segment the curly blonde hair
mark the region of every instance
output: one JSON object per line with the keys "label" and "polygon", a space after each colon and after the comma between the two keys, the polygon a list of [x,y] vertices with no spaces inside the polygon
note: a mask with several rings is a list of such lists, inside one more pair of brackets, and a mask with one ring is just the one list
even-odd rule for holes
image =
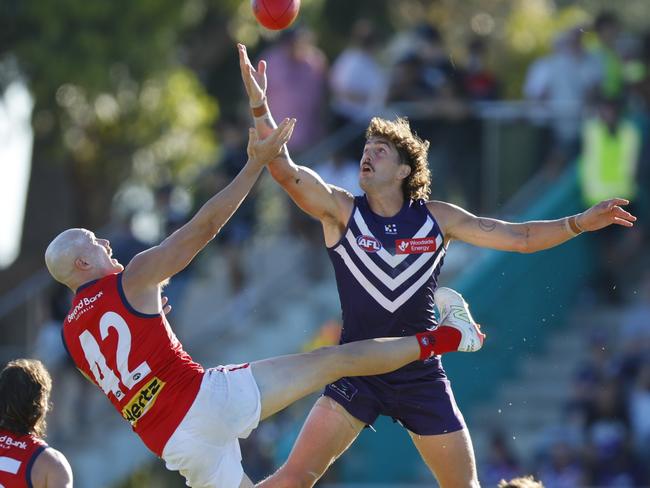
{"label": "curly blonde hair", "polygon": [[501,480],[497,488],[544,488],[542,482],[535,480],[533,476],[527,476],[523,477],[515,478],[509,481]]}
{"label": "curly blonde hair", "polygon": [[427,200],[430,195],[431,175],[428,164],[428,157],[429,141],[423,140],[412,132],[408,120],[402,116],[392,121],[376,117],[371,120],[366,132],[366,140],[378,137],[389,141],[394,144],[400,157],[400,162],[407,165],[412,169],[409,175],[403,182],[402,190],[405,198],[415,200],[421,199]]}

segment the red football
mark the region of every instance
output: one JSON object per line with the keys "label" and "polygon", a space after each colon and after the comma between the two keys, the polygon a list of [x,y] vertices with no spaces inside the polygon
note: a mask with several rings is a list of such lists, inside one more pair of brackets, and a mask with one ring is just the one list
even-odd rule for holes
{"label": "red football", "polygon": [[251,0],[252,10],[259,23],[268,29],[273,30],[281,30],[287,28],[296,19],[300,6],[300,0]]}

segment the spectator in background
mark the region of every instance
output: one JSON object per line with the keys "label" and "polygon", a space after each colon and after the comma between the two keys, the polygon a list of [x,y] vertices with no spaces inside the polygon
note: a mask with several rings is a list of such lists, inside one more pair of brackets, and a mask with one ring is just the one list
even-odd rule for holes
{"label": "spectator in background", "polygon": [[579,453],[572,448],[567,442],[557,440],[549,446],[548,453],[540,468],[538,473],[540,478],[546,483],[547,488],[575,488],[584,485],[585,477],[585,473],[579,458]]}
{"label": "spectator in background", "polygon": [[488,46],[485,39],[480,37],[475,37],[470,42],[468,46],[468,58],[467,63],[462,74],[464,92],[468,99],[472,101],[493,101],[499,99],[499,86],[497,77],[494,72],[490,70],[487,60],[488,56]]}
{"label": "spectator in background", "polygon": [[392,69],[387,96],[387,103],[412,102],[421,102],[432,98],[434,92],[424,76],[424,63],[420,56],[413,50],[402,55],[396,62]]}
{"label": "spectator in background", "polygon": [[379,63],[376,56],[379,41],[376,30],[372,22],[366,19],[360,19],[353,25],[349,44],[339,55],[334,62],[330,71],[331,105],[337,128],[352,122],[357,122],[365,125],[382,105],[384,100],[387,81],[387,76],[384,69]]}
{"label": "spectator in background", "polygon": [[114,209],[111,230],[111,241],[114,247],[114,254],[117,259],[127,262],[140,252],[147,248],[148,244],[144,242],[133,233],[132,224],[135,212],[134,210],[118,209]]}
{"label": "spectator in background", "polygon": [[[626,402],[621,386],[615,378],[610,378],[597,386],[595,400],[588,412],[586,428],[586,437],[588,445],[588,455],[590,479],[591,484],[599,486],[607,486],[610,482],[611,478],[619,475],[621,471],[634,471],[633,462],[624,462],[620,459],[621,453],[626,453],[629,449],[629,420]],[[634,486],[630,484],[622,486]]]}
{"label": "spectator in background", "polygon": [[333,117],[334,129],[339,129],[352,123],[358,126],[353,130],[357,134],[335,158],[353,158],[363,149],[364,139],[359,135],[372,116],[382,107],[385,100],[388,80],[386,71],[377,60],[377,51],[379,47],[379,38],[374,24],[367,19],[359,19],[352,27],[350,42],[339,55],[334,62],[331,69],[329,79],[331,94],[331,100],[330,104]]}
{"label": "spectator in background", "polygon": [[480,174],[477,163],[469,149],[479,144],[479,125],[472,123],[469,106],[464,98],[461,73],[451,62],[446,47],[438,30],[429,24],[420,24],[410,34],[409,48],[399,58],[392,71],[387,96],[387,104],[398,104],[398,111],[406,114],[419,136],[430,141],[429,159],[432,172],[439,181],[445,183],[436,186],[434,198],[454,201],[474,209],[478,207]]}
{"label": "spectator in background", "polygon": [[502,432],[494,432],[491,434],[489,447],[487,451],[487,460],[480,468],[480,477],[481,481],[484,486],[495,486],[501,479],[508,479],[517,476],[521,471],[519,463],[508,444],[506,439]]}
{"label": "spectator in background", "polygon": [[[246,159],[246,141],[245,136],[247,127],[241,120],[221,120],[218,125],[218,136],[221,144],[219,153],[213,165],[205,169],[197,181],[197,185],[194,191],[194,198],[195,206],[192,211],[194,213],[200,209],[200,203],[208,200],[215,190],[224,189],[240,170],[242,161]],[[220,253],[224,255],[228,268],[228,282],[230,292],[234,294],[246,286],[246,280],[243,257],[245,250],[245,245],[253,235],[256,224],[257,186],[254,186],[249,195],[242,203],[237,211],[231,218],[228,226],[224,226],[215,242],[221,248]]]}
{"label": "spectator in background", "polygon": [[624,381],[626,388],[633,387],[638,374],[641,369],[650,357],[650,271],[646,271],[639,284],[636,294],[636,300],[627,307],[625,312],[622,316],[622,324],[619,343],[620,347],[619,356],[619,378]]}
{"label": "spectator in background", "polygon": [[[638,188],[650,188],[650,30],[642,36],[639,47],[638,58],[634,63],[632,82],[628,85],[630,114],[633,121],[639,128],[641,135],[641,145],[637,178]],[[639,217],[644,231],[644,236],[646,240],[650,234],[650,194],[646,192],[639,192],[638,199],[640,213]]]}
{"label": "spectator in background", "polygon": [[620,23],[618,17],[613,12],[607,11],[603,11],[596,18],[593,26],[596,36],[595,44],[590,51],[591,55],[597,62],[602,75],[601,79],[600,90],[606,97],[619,97],[623,94],[624,82],[624,75],[623,64],[617,50],[617,42],[620,32]]}
{"label": "spectator in background", "polygon": [[641,134],[637,127],[623,116],[623,100],[619,98],[602,97],[596,101],[596,115],[586,120],[583,127],[583,155],[580,162],[580,184],[584,203],[599,201],[601,197],[616,194],[633,201],[637,193],[636,182],[636,172],[639,160],[641,141]]}
{"label": "spectator in background", "polygon": [[[288,147],[293,151],[299,153],[307,149],[318,141],[325,134],[324,113],[326,94],[328,67],[325,55],[314,43],[314,34],[303,26],[282,31],[277,43],[262,53],[261,57],[268,62],[271,68],[267,90],[273,111],[280,119],[290,115],[300,121],[296,126]],[[296,86],[301,88],[296,90]]]}
{"label": "spectator in background", "polygon": [[[314,34],[303,26],[282,31],[276,43],[264,51],[260,57],[265,60],[258,65],[261,72],[265,72],[268,61],[270,68],[267,91],[272,109],[280,116],[288,114],[300,121],[295,127],[289,146],[292,151],[299,153],[308,149],[318,142],[325,134],[327,117],[325,117],[328,68],[326,57],[314,43]],[[314,245],[318,236],[303,213],[291,206],[288,211],[288,225],[291,232]],[[320,271],[317,266],[310,272],[316,277]]]}
{"label": "spectator in background", "polygon": [[55,379],[58,387],[52,392],[52,401],[58,407],[49,417],[49,423],[51,427],[51,434],[55,443],[68,441],[78,434],[77,426],[84,428],[88,426],[90,408],[77,409],[76,407],[84,402],[89,387],[86,383],[78,378],[73,364],[66,352],[61,339],[61,324],[67,316],[72,300],[72,295],[66,287],[57,283],[49,294],[47,317],[41,325],[34,345],[33,354],[35,358],[40,360]]}
{"label": "spectator in background", "polygon": [[[391,75],[387,95],[387,103],[406,102],[418,102],[407,109],[407,113],[412,119],[427,118],[442,119],[449,122],[467,117],[468,108],[464,101],[462,90],[462,78],[460,73],[451,62],[446,47],[438,30],[429,24],[421,24],[412,31],[410,47],[400,54]],[[408,113],[409,109],[414,113]]]}
{"label": "spectator in background", "polygon": [[647,453],[650,452],[650,358],[646,358],[646,361],[642,365],[630,394],[629,407],[629,413],[633,436],[634,443],[638,451],[645,454],[646,460],[648,459]]}
{"label": "spectator in background", "polygon": [[[637,183],[636,178],[641,146],[641,135],[639,129],[623,116],[623,99],[602,97],[597,100],[596,115],[586,120],[583,127],[583,153],[579,163],[579,183],[585,205],[615,194],[634,202],[637,195]],[[614,301],[619,299],[616,283],[621,274],[621,264],[640,247],[642,235],[638,230],[621,239],[606,231],[596,236],[600,253],[597,289],[603,299]]]}
{"label": "spectator in background", "polygon": [[[218,241],[223,247],[223,252],[228,264],[228,271],[231,293],[237,293],[243,289],[246,283],[244,260],[245,246],[253,234],[257,222],[256,215],[256,207],[257,203],[256,192],[256,185],[226,226],[222,230]],[[221,126],[222,153],[217,165],[213,170],[217,172],[215,176],[217,180],[216,188],[223,189],[235,177],[241,168],[241,161],[246,160],[246,127],[243,122],[224,122]],[[214,192],[215,186],[211,186],[206,189],[206,196]],[[203,201],[204,197],[198,200]]]}
{"label": "spectator in background", "polygon": [[595,93],[601,78],[598,62],[585,51],[582,42],[582,30],[576,27],[560,34],[554,41],[553,53],[534,62],[528,70],[524,86],[524,94],[527,99],[540,102],[549,109],[551,120],[550,125],[552,142],[545,169],[549,177],[555,177],[562,168],[579,154],[582,116],[589,100]]}
{"label": "spectator in background", "polygon": [[359,185],[359,165],[357,161],[347,156],[347,151],[335,151],[329,160],[316,166],[314,169],[321,177],[325,181],[338,187],[347,189],[354,195],[362,195],[363,193]]}

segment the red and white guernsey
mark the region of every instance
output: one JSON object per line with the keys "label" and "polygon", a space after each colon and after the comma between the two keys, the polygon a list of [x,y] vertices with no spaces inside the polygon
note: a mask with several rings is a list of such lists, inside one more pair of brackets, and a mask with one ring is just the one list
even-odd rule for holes
{"label": "red and white guernsey", "polygon": [[6,430],[0,429],[0,487],[7,488],[31,488],[31,469],[35,460],[42,451],[48,447],[44,441],[32,435],[17,434]]}
{"label": "red and white guernsey", "polygon": [[78,289],[63,327],[63,340],[70,355],[79,369],[94,383],[102,389],[116,409],[129,422],[148,448],[160,457],[166,443],[181,421],[192,404],[199,390],[204,369],[187,354],[171,329],[164,314],[143,314],[133,309],[125,297],[122,286],[122,276],[120,272],[86,284]]}

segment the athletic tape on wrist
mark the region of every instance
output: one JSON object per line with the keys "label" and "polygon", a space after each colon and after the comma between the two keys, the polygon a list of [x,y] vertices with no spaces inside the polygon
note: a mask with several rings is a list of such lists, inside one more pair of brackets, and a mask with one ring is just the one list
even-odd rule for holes
{"label": "athletic tape on wrist", "polygon": [[261,105],[255,107],[251,107],[251,112],[254,118],[258,119],[264,117],[268,112],[268,106],[265,98],[263,102]]}
{"label": "athletic tape on wrist", "polygon": [[568,234],[572,237],[574,237],[578,235],[578,233],[574,232],[569,223],[570,217],[568,217],[564,219],[564,226]]}

